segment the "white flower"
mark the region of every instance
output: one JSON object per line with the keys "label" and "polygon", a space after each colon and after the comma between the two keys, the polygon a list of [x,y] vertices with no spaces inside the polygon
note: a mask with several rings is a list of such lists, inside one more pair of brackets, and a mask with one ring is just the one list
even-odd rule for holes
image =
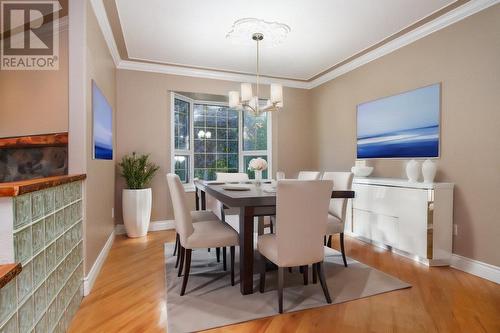
{"label": "white flower", "polygon": [[250,161],[249,164],[248,169],[251,171],[262,171],[267,169],[268,165],[266,161],[262,158],[258,157],[260,158],[255,158]]}

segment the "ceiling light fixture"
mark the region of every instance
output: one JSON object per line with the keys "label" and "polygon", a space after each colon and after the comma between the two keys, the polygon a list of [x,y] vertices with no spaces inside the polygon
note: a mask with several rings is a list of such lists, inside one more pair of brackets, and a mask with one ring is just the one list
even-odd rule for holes
{"label": "ceiling light fixture", "polygon": [[253,95],[252,87],[252,83],[241,83],[241,95],[239,91],[231,91],[228,93],[229,101],[229,106],[240,110],[251,111],[253,114],[258,115],[267,111],[277,111],[283,107],[283,90],[281,84],[270,84],[270,98],[261,106],[259,95],[260,77],[259,49],[260,44],[264,39],[264,32],[269,33],[269,40],[266,39],[267,45],[274,46],[282,42],[290,30],[290,26],[280,23],[272,22],[251,18],[245,18],[235,22],[232,30],[225,36],[240,44],[246,40],[252,40],[256,42],[256,95]]}

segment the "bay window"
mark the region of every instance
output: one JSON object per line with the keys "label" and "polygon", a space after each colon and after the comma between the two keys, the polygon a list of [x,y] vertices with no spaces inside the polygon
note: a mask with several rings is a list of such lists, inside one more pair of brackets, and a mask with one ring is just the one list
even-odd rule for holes
{"label": "bay window", "polygon": [[[257,116],[250,113],[229,108],[227,103],[194,100],[176,93],[172,93],[172,108],[173,114],[171,127],[172,139],[172,169],[180,178],[183,183],[190,184],[194,178],[206,180],[215,180],[217,172],[246,172],[252,180],[255,174],[248,170],[248,163],[252,158],[261,157],[268,161],[269,169],[271,165],[271,123],[269,114],[265,113]],[[268,178],[268,173],[266,169],[263,173],[263,178]]]}

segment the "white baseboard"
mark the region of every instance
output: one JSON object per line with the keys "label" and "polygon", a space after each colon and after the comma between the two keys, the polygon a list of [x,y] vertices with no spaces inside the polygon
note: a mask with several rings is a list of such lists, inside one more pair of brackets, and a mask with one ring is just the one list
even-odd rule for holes
{"label": "white baseboard", "polygon": [[84,279],[83,285],[84,291],[84,296],[87,296],[91,291],[95,281],[107,257],[115,238],[115,231],[113,231],[108,238],[92,267],[88,275]]}
{"label": "white baseboard", "polygon": [[500,267],[489,264],[479,261],[461,256],[457,254],[452,254],[451,267],[477,276],[499,284],[500,284]]}
{"label": "white baseboard", "polygon": [[[175,229],[174,220],[162,220],[160,221],[151,221],[149,226],[148,231],[152,232],[156,231],[165,230]],[[126,234],[125,228],[124,224],[118,224],[116,225],[115,226],[115,234],[118,235]]]}

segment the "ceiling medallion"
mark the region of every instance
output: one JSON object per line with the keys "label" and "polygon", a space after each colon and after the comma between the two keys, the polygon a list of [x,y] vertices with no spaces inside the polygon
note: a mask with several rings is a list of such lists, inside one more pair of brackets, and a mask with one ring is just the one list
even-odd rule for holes
{"label": "ceiling medallion", "polygon": [[262,33],[266,38],[261,42],[261,46],[275,46],[282,43],[286,38],[291,29],[289,26],[283,23],[266,21],[261,19],[253,18],[243,18],[234,22],[234,23],[230,31],[226,34],[226,38],[230,39],[233,43],[241,45],[254,45],[252,38],[254,33]]}

